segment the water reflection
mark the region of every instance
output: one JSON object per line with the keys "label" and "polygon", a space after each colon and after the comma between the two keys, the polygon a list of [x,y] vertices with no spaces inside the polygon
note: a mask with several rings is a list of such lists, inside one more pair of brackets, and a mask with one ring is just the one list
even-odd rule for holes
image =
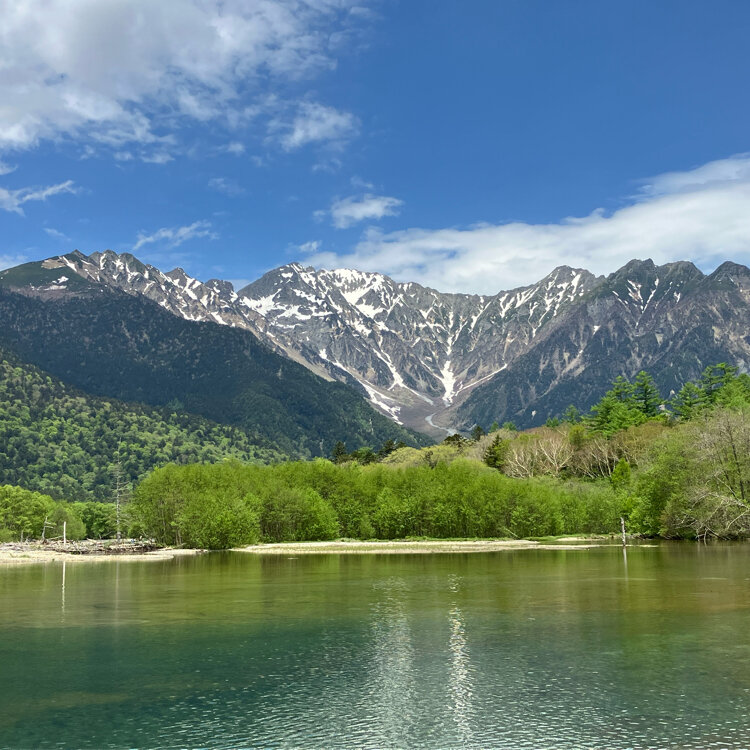
{"label": "water reflection", "polygon": [[62,565],[61,593],[61,613],[64,620],[65,608],[65,596],[66,574],[66,562],[67,561],[63,560]]}
{"label": "water reflection", "polygon": [[412,641],[412,632],[407,615],[408,584],[404,578],[392,577],[372,584],[377,598],[371,607],[372,665],[372,678],[365,692],[374,711],[377,724],[381,726],[384,738],[390,745],[398,746],[409,733],[412,716],[410,709],[414,706],[415,686],[414,651]]}
{"label": "water reflection", "polygon": [[[472,744],[471,718],[473,710],[473,688],[472,669],[469,650],[466,635],[465,618],[462,610],[455,601],[449,610],[448,617],[450,630],[449,641],[449,649],[451,661],[448,686],[449,690],[451,712],[458,731],[461,744],[465,746]],[[454,592],[459,592],[461,579],[452,575],[449,579],[449,589]]]}

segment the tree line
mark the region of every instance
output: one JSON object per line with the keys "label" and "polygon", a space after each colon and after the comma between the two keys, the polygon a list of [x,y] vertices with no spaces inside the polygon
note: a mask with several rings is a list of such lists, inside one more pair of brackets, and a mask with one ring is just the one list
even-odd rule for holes
{"label": "tree line", "polygon": [[622,499],[609,483],[563,482],[547,478],[515,479],[465,458],[432,466],[392,466],[374,463],[364,467],[354,462],[337,465],[323,458],[308,462],[293,462],[271,466],[250,466],[231,461],[213,465],[169,466],[157,469],[137,487],[130,508],[131,518],[162,543],[222,549],[257,542],[321,540],[338,538],[387,539],[410,537],[461,538],[542,536],[576,532],[607,533],[616,531]]}
{"label": "tree line", "polygon": [[[136,486],[125,517],[129,535],[152,535],[162,543],[222,549],[258,541],[295,541],[338,538],[389,539],[413,536],[442,538],[543,536],[572,533],[615,533],[623,516],[631,532],[671,538],[750,537],[750,378],[724,363],[711,367],[665,403],[645,372],[631,382],[619,377],[586,416],[570,408],[564,417],[540,428],[519,432],[512,425],[494,426],[488,433],[476,427],[470,437],[454,435],[439,444],[419,449],[388,441],[379,449],[349,451],[340,443],[332,459],[259,465],[233,459],[157,467]],[[112,506],[104,503],[59,503],[38,493],[6,487],[0,491],[0,536],[37,535],[45,517],[66,518],[73,532],[98,537],[112,533]]]}

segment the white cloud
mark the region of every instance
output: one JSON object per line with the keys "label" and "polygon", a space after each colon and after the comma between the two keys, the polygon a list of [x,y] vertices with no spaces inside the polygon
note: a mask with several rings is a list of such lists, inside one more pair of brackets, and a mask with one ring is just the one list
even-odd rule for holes
{"label": "white cloud", "polygon": [[234,155],[239,156],[245,153],[245,147],[243,143],[236,141],[232,141],[226,145],[225,150],[227,152]]}
{"label": "white cloud", "polygon": [[[222,121],[230,127],[245,123],[259,112],[258,105],[272,91],[295,87],[305,92],[305,82],[321,72],[335,68],[339,40],[365,18],[348,12],[353,0],[99,0],[0,0],[0,70],[0,149],[26,149],[45,139],[76,138],[121,150],[130,143],[155,150],[155,155],[146,150],[138,155],[159,162],[175,143],[171,134],[186,122]],[[289,137],[290,148],[317,137],[313,133],[295,129]]]}
{"label": "white cloud", "polygon": [[317,253],[321,246],[321,242],[317,240],[306,242],[298,246],[299,251],[304,254]]}
{"label": "white cloud", "polygon": [[146,245],[155,243],[170,248],[175,248],[190,240],[201,238],[215,239],[219,236],[212,231],[210,222],[201,220],[186,226],[178,227],[164,227],[151,234],[139,233],[136,242],[133,247],[134,252]]}
{"label": "white cloud", "polygon": [[69,242],[70,238],[62,232],[58,230],[53,228],[45,227],[44,232],[54,239],[61,241]]}
{"label": "white cloud", "polygon": [[643,181],[641,192],[643,196],[657,196],[693,190],[703,187],[741,181],[750,181],[750,153],[743,153],[726,159],[716,160],[688,171],[665,173]]}
{"label": "white cloud", "polygon": [[218,177],[214,178],[211,178],[208,182],[209,189],[219,192],[231,197],[235,197],[244,193],[246,191],[242,187],[233,180],[222,177]]}
{"label": "white cloud", "polygon": [[17,167],[9,165],[1,160],[0,162],[0,176],[6,175],[12,173]]}
{"label": "white cloud", "polygon": [[[336,228],[343,229],[350,227],[356,223],[367,220],[377,220],[387,216],[393,216],[398,214],[403,201],[393,197],[373,195],[369,193],[359,197],[353,196],[335,200],[332,204],[329,211],[333,224]],[[316,211],[314,217],[321,218],[326,212]]]}
{"label": "white cloud", "polygon": [[374,184],[363,179],[355,175],[350,178],[350,182],[353,187],[369,191],[375,190]]}
{"label": "white cloud", "polygon": [[630,204],[607,216],[601,209],[581,218],[569,218],[554,224],[481,224],[469,227],[433,229],[412,228],[385,234],[371,227],[349,254],[318,253],[305,261],[320,267],[342,266],[381,271],[404,281],[416,281],[441,290],[490,294],[516,286],[532,283],[560,264],[586,268],[596,273],[609,273],[633,258],[651,258],[657,263],[691,259],[706,270],[727,259],[745,263],[750,262],[750,156],[745,154],[707,164],[692,171],[671,173],[647,180],[648,189]]}
{"label": "white cloud", "polygon": [[312,143],[325,143],[334,147],[339,147],[356,134],[359,126],[358,120],[352,114],[314,102],[301,102],[291,122],[281,118],[274,119],[270,125],[271,132],[275,135],[284,150],[292,151]]}
{"label": "white cloud", "polygon": [[24,215],[22,205],[31,201],[44,201],[49,197],[63,193],[75,193],[76,189],[72,180],[68,180],[60,184],[44,187],[30,187],[11,190],[0,187],[0,209],[10,212],[16,213],[20,215]]}
{"label": "white cloud", "polygon": [[161,150],[141,155],[141,159],[143,162],[161,165],[165,164],[173,160],[172,155],[165,151]]}

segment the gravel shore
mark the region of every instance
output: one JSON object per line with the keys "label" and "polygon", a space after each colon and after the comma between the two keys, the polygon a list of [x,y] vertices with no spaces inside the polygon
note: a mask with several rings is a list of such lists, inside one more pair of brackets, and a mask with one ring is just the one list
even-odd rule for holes
{"label": "gravel shore", "polygon": [[412,541],[408,540],[398,541],[337,541],[261,544],[237,548],[233,550],[246,553],[279,555],[290,554],[406,554],[459,553],[525,550],[531,549],[550,550],[583,550],[601,546],[603,542],[581,537],[566,537],[564,542],[540,542],[529,540],[486,540],[454,541],[446,540]]}

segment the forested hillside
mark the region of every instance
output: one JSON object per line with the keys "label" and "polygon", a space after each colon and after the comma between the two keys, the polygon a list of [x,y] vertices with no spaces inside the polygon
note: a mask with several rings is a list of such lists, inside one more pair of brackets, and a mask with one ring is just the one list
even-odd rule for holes
{"label": "forested hillside", "polygon": [[378,446],[392,438],[414,446],[430,442],[423,436],[405,429],[371,408],[359,394],[344,384],[325,381],[302,366],[272,352],[247,331],[211,323],[187,321],[169,313],[150,300],[89,283],[83,288],[70,293],[52,292],[46,297],[18,294],[0,288],[0,345],[71,385],[95,395],[162,406],[167,405],[264,436],[294,458],[328,455],[338,439],[354,446]]}
{"label": "forested hillside", "polygon": [[120,464],[123,482],[135,482],[154,468],[167,463],[216,462],[226,458],[263,463],[285,459],[285,455],[268,441],[231,426],[220,425],[200,417],[172,410],[89,396],[30,366],[0,352],[0,485],[17,485],[44,493],[54,498],[70,500],[111,500],[115,465]]}

